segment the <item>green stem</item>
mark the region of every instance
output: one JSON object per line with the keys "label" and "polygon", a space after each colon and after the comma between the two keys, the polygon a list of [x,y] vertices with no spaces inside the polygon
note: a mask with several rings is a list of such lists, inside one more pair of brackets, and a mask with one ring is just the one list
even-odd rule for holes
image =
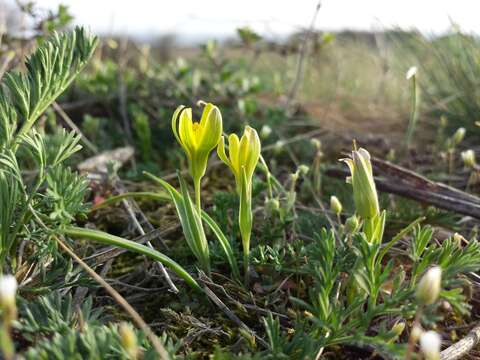
{"label": "green stem", "polygon": [[246,235],[243,239],[242,237],[243,253],[244,271],[245,281],[245,285],[247,286],[249,282],[249,258],[250,238],[250,234]]}
{"label": "green stem", "polygon": [[0,333],[0,344],[3,355],[6,360],[10,360],[14,358],[15,354],[15,349],[14,344],[11,337],[11,333],[10,324],[8,323],[4,320],[2,326],[1,324]]}
{"label": "green stem", "polygon": [[416,77],[415,74],[412,78],[412,87],[411,102],[411,106],[410,117],[406,135],[406,146],[407,152],[410,147],[410,145],[415,129],[417,121],[417,97],[418,95],[416,81]]}
{"label": "green stem", "polygon": [[198,214],[201,214],[201,179],[200,177],[196,179],[194,179],[194,183],[195,199],[196,205],[198,212]]}

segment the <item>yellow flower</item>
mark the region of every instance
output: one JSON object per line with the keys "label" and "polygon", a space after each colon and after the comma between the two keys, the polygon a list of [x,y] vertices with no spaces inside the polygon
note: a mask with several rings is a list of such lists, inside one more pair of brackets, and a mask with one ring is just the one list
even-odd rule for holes
{"label": "yellow flower", "polygon": [[188,158],[190,173],[194,181],[197,205],[200,210],[200,186],[201,178],[205,175],[209,154],[218,144],[223,131],[222,126],[222,118],[219,108],[208,102],[203,111],[200,121],[195,123],[192,119],[192,109],[184,106],[179,106],[174,113],[172,119],[172,129],[175,137],[186,153]]}
{"label": "yellow flower", "polygon": [[260,157],[261,145],[259,137],[255,129],[248,126],[247,125],[240,140],[236,134],[231,134],[228,136],[229,148],[229,156],[227,157],[225,150],[225,143],[223,135],[217,147],[218,156],[225,164],[229,166],[235,177],[238,192],[241,193],[241,187],[243,183],[243,171],[245,171],[246,184],[245,182],[247,191],[251,191],[251,183],[254,171]]}

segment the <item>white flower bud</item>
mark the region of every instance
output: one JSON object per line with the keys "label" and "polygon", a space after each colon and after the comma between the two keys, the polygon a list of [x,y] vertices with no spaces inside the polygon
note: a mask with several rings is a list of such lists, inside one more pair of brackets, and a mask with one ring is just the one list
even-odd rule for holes
{"label": "white flower bud", "polygon": [[441,339],[439,334],[433,331],[427,331],[421,335],[420,340],[420,348],[425,357],[426,360],[440,360]]}
{"label": "white flower bud", "polygon": [[13,275],[4,275],[0,277],[0,306],[3,308],[12,306],[12,304],[15,305],[15,300],[17,288],[17,281]]}
{"label": "white flower bud", "polygon": [[332,195],[330,198],[330,208],[334,213],[338,215],[339,214],[342,212],[342,205],[338,198],[336,196]]}
{"label": "white flower bud", "polygon": [[406,78],[407,80],[412,78],[412,77],[416,76],[417,72],[417,67],[413,66],[411,67],[410,67],[406,74]]}
{"label": "white flower bud", "polygon": [[283,150],[283,148],[285,144],[285,142],[281,140],[278,140],[274,145],[273,151],[274,149],[275,154],[280,154]]}
{"label": "white flower bud", "polygon": [[476,162],[475,157],[475,153],[472,149],[461,152],[461,157],[463,161],[465,167],[472,168],[475,166]]}
{"label": "white flower bud", "polygon": [[272,132],[272,131],[271,127],[267,125],[263,125],[260,131],[260,137],[263,139],[265,139],[269,137]]}
{"label": "white flower bud", "polygon": [[426,305],[430,305],[434,303],[437,299],[440,293],[441,287],[441,274],[442,272],[440,267],[436,266],[429,269],[425,274],[420,281],[417,286],[417,290],[416,295],[418,301],[422,304]]}

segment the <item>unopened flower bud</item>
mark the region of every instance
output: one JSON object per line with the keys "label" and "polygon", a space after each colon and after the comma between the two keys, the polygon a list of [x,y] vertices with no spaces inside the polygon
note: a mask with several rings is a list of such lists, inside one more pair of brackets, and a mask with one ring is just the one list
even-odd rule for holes
{"label": "unopened flower bud", "polygon": [[267,198],[265,202],[265,212],[267,216],[270,216],[276,213],[280,208],[280,203],[278,199],[276,198]]}
{"label": "unopened flower bud", "polygon": [[346,159],[342,159],[349,167],[351,175],[346,181],[352,183],[354,201],[356,210],[362,219],[370,219],[380,214],[378,198],[370,159],[370,155],[367,150],[361,148],[352,152],[351,158]]}
{"label": "unopened flower bud", "polygon": [[412,78],[412,77],[416,76],[417,72],[417,67],[413,66],[411,67],[410,67],[406,74],[406,78],[407,80]]}
{"label": "unopened flower bud", "polygon": [[440,124],[441,128],[445,128],[448,124],[448,120],[446,116],[442,115],[440,118]]}
{"label": "unopened flower bud", "polygon": [[298,167],[298,172],[302,175],[304,176],[305,175],[309,172],[309,167],[306,165],[303,164]]}
{"label": "unopened flower bud", "polygon": [[16,301],[17,281],[13,275],[4,275],[0,277],[0,308],[3,310],[5,319],[3,321],[10,322],[15,319],[17,314]]}
{"label": "unopened flower bud", "polygon": [[461,152],[461,157],[463,161],[465,167],[472,168],[476,165],[475,154],[475,153],[472,149]]}
{"label": "unopened flower bud", "polygon": [[455,146],[461,143],[465,136],[466,132],[465,128],[461,127],[462,128],[458,128],[456,132],[454,133],[453,137],[453,141]]}
{"label": "unopened flower bud", "polygon": [[313,138],[310,141],[310,143],[318,150],[320,150],[322,145],[321,141],[319,139]]}
{"label": "unopened flower bud", "polygon": [[339,215],[342,211],[342,205],[338,198],[336,196],[332,195],[330,198],[330,208],[335,214]]}
{"label": "unopened flower bud", "polygon": [[299,173],[297,170],[295,173],[291,173],[290,176],[290,180],[292,184],[296,184],[297,181],[299,177]]}
{"label": "unopened flower bud", "polygon": [[412,328],[410,336],[413,342],[413,343],[417,343],[423,333],[423,332],[422,328],[418,325],[414,325],[414,327]]}
{"label": "unopened flower bud", "polygon": [[421,335],[420,340],[420,348],[426,360],[440,360],[441,339],[439,334],[433,331],[427,331]]}
{"label": "unopened flower bud", "polygon": [[260,131],[260,137],[263,139],[265,139],[269,137],[272,132],[272,131],[271,127],[267,125],[263,125]]}
{"label": "unopened flower bud", "polygon": [[126,352],[128,353],[129,359],[137,359],[139,350],[137,342],[137,338],[135,333],[130,325],[126,323],[121,323],[119,327],[119,332],[121,340],[122,345]]}
{"label": "unopened flower bud", "polygon": [[462,235],[458,233],[454,233],[453,235],[453,239],[457,246],[461,247],[462,243],[468,243],[468,242]]}
{"label": "unopened flower bud", "polygon": [[15,302],[15,299],[17,287],[17,282],[14,276],[12,275],[4,275],[0,277],[0,305],[3,306],[12,302]]}
{"label": "unopened flower bud", "polygon": [[430,305],[434,303],[437,299],[440,293],[441,287],[441,267],[436,266],[429,269],[422,278],[418,284],[417,289],[416,296],[418,301],[422,304],[426,305]]}
{"label": "unopened flower bud", "polygon": [[356,215],[352,215],[352,216],[346,219],[345,224],[346,231],[351,234],[356,232],[359,228],[360,227],[360,223],[358,218]]}
{"label": "unopened flower bud", "polygon": [[285,144],[285,142],[281,140],[278,140],[274,145],[274,146],[273,150],[275,154],[280,154],[283,150],[283,148]]}
{"label": "unopened flower bud", "polygon": [[400,321],[400,322],[395,323],[391,330],[397,337],[400,336],[403,332],[405,328],[405,323],[404,321]]}
{"label": "unopened flower bud", "polygon": [[395,149],[390,149],[387,154],[386,156],[386,160],[392,162],[395,160],[396,154]]}

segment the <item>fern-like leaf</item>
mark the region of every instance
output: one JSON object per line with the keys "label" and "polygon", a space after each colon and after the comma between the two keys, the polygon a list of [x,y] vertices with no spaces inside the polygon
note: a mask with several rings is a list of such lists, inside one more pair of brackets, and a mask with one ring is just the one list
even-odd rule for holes
{"label": "fern-like leaf", "polygon": [[[50,105],[69,85],[86,64],[90,58],[98,41],[97,37],[91,36],[82,28],[77,28],[72,32],[61,34],[55,33],[52,38],[41,45],[30,57],[26,63],[26,72],[13,71],[5,75],[5,79],[0,88],[0,117],[1,115],[0,136],[4,146],[6,140],[13,146],[12,140],[27,134],[39,117]],[[23,124],[14,139],[13,132],[16,127],[17,118]]]}

